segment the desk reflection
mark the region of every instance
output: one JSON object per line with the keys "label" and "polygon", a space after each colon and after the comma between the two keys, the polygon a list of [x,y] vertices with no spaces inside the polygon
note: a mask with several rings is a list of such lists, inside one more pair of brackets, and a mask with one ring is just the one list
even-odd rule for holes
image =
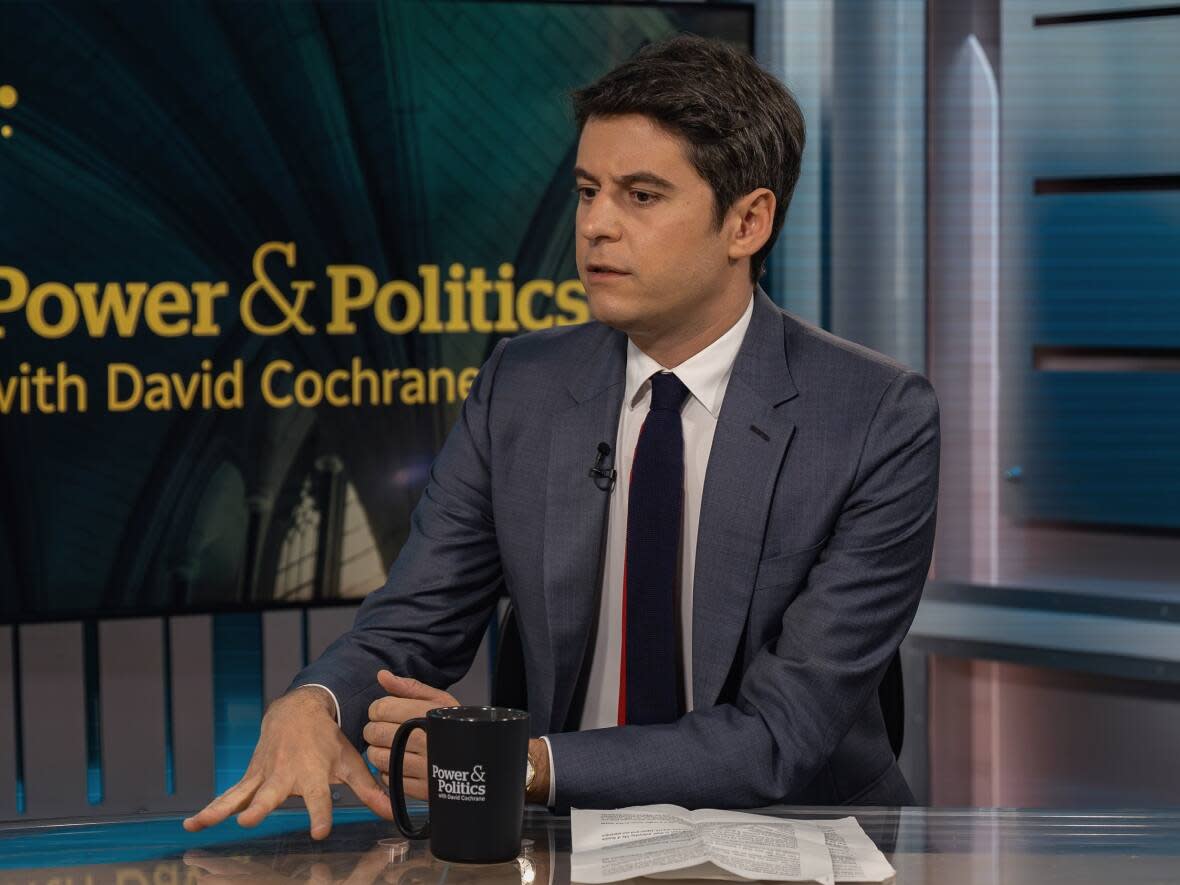
{"label": "desk reflection", "polygon": [[[242,885],[243,880],[273,884],[298,882],[313,885],[370,885],[380,882],[397,885],[549,885],[553,880],[555,850],[552,829],[526,829],[523,834],[521,854],[513,862],[497,864],[463,864],[439,860],[432,855],[427,841],[410,841],[400,837],[383,838],[359,855],[355,852],[313,853],[291,852],[270,855],[261,861],[249,855],[240,855],[232,845],[222,849],[191,849],[182,856],[186,869],[185,881],[177,885]],[[144,882],[119,881],[115,885],[172,885],[141,874]]]}
{"label": "desk reflection", "polygon": [[[305,813],[279,811],[255,830],[241,830],[232,822],[199,834],[185,833],[178,817],[167,816],[61,822],[0,824],[0,885],[243,885],[247,882],[339,885],[570,885],[570,820],[536,810],[526,811],[522,853],[515,863],[483,866],[449,863],[433,858],[425,841],[409,842],[396,837],[390,824],[372,818],[367,811],[341,809],[330,839],[318,843],[309,838]],[[897,885],[1155,885],[1180,882],[1180,812],[1174,810],[1087,812],[986,809],[829,809],[776,807],[762,812],[797,818],[830,818],[853,814],[895,867]],[[675,885],[718,885],[679,879]],[[648,879],[623,885],[653,885]]]}

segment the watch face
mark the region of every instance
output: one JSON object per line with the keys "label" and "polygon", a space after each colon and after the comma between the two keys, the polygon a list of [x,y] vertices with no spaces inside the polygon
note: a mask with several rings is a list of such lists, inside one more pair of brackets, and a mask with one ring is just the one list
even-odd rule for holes
{"label": "watch face", "polygon": [[525,783],[526,789],[530,788],[533,782],[535,775],[535,767],[531,758],[531,756],[526,756],[526,778]]}

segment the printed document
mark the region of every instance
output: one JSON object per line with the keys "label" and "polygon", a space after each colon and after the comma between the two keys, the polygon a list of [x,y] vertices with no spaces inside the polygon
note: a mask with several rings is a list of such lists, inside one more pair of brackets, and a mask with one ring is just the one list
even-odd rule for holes
{"label": "printed document", "polygon": [[572,837],[571,880],[596,885],[642,876],[663,879],[757,880],[819,883],[829,885],[839,882],[881,883],[893,876],[895,871],[852,816],[836,820],[795,820],[741,812],[702,809],[694,811],[671,805],[647,805],[607,811],[573,809],[571,813]]}

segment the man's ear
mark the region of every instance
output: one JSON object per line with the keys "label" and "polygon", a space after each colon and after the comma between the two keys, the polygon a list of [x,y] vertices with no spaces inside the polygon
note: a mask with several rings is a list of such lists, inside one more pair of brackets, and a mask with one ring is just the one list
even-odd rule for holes
{"label": "man's ear", "polygon": [[776,206],[775,194],[767,188],[758,188],[739,199],[732,205],[727,213],[727,225],[732,232],[728,250],[728,257],[733,261],[751,257],[761,249],[770,238]]}

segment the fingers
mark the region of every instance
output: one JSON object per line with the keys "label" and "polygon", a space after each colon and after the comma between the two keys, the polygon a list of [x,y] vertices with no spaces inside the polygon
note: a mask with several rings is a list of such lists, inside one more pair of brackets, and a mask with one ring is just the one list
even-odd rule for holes
{"label": "fingers", "polygon": [[220,823],[231,815],[239,811],[250,803],[260,782],[260,777],[244,778],[220,796],[216,798],[196,814],[182,821],[184,829],[190,832],[196,832]]}
{"label": "fingers", "polygon": [[256,826],[262,822],[268,814],[276,808],[292,794],[292,783],[288,778],[280,781],[277,777],[272,777],[262,784],[255,794],[253,800],[248,807],[237,816],[237,821],[242,827],[251,828]]}
{"label": "fingers", "polygon": [[330,786],[325,782],[320,782],[303,791],[302,795],[309,815],[311,837],[316,840],[327,838],[331,831],[332,823],[332,802]]}
{"label": "fingers", "polygon": [[393,818],[388,794],[374,779],[358,753],[350,747],[351,752],[344,755],[338,774],[339,779],[348,785],[354,793],[371,811],[388,820]]}
{"label": "fingers", "polygon": [[[381,747],[390,748],[397,731],[398,725],[394,723],[382,721],[370,721],[364,728],[362,734],[364,740],[367,744]],[[411,734],[406,745],[409,752],[421,755],[426,754],[427,740],[425,733],[420,729],[415,729]]]}
{"label": "fingers", "polygon": [[378,672],[378,681],[382,688],[392,696],[410,699],[433,702],[434,707],[458,705],[456,699],[447,692],[437,689],[410,677],[396,676],[386,669]]}
{"label": "fingers", "polygon": [[411,798],[425,801],[428,797],[427,786],[426,780],[415,779],[407,777],[403,779],[403,785],[406,795]]}
{"label": "fingers", "polygon": [[[403,789],[408,797],[425,801],[428,799],[428,781],[422,779],[403,777]],[[380,776],[381,782],[388,788],[390,781],[388,772],[383,772]]]}
{"label": "fingers", "polygon": [[391,754],[390,750],[379,747],[370,746],[366,749],[365,754],[371,764],[380,771],[384,773],[390,771]]}
{"label": "fingers", "polygon": [[370,721],[378,721],[393,724],[395,727],[410,719],[425,716],[429,711],[447,705],[436,702],[389,696],[375,700],[371,703],[368,712]]}
{"label": "fingers", "polygon": [[[407,777],[425,779],[427,775],[427,759],[423,755],[406,753],[403,764],[403,774]],[[391,765],[391,750],[384,748],[370,746],[366,752],[367,758],[379,772],[389,772]]]}

